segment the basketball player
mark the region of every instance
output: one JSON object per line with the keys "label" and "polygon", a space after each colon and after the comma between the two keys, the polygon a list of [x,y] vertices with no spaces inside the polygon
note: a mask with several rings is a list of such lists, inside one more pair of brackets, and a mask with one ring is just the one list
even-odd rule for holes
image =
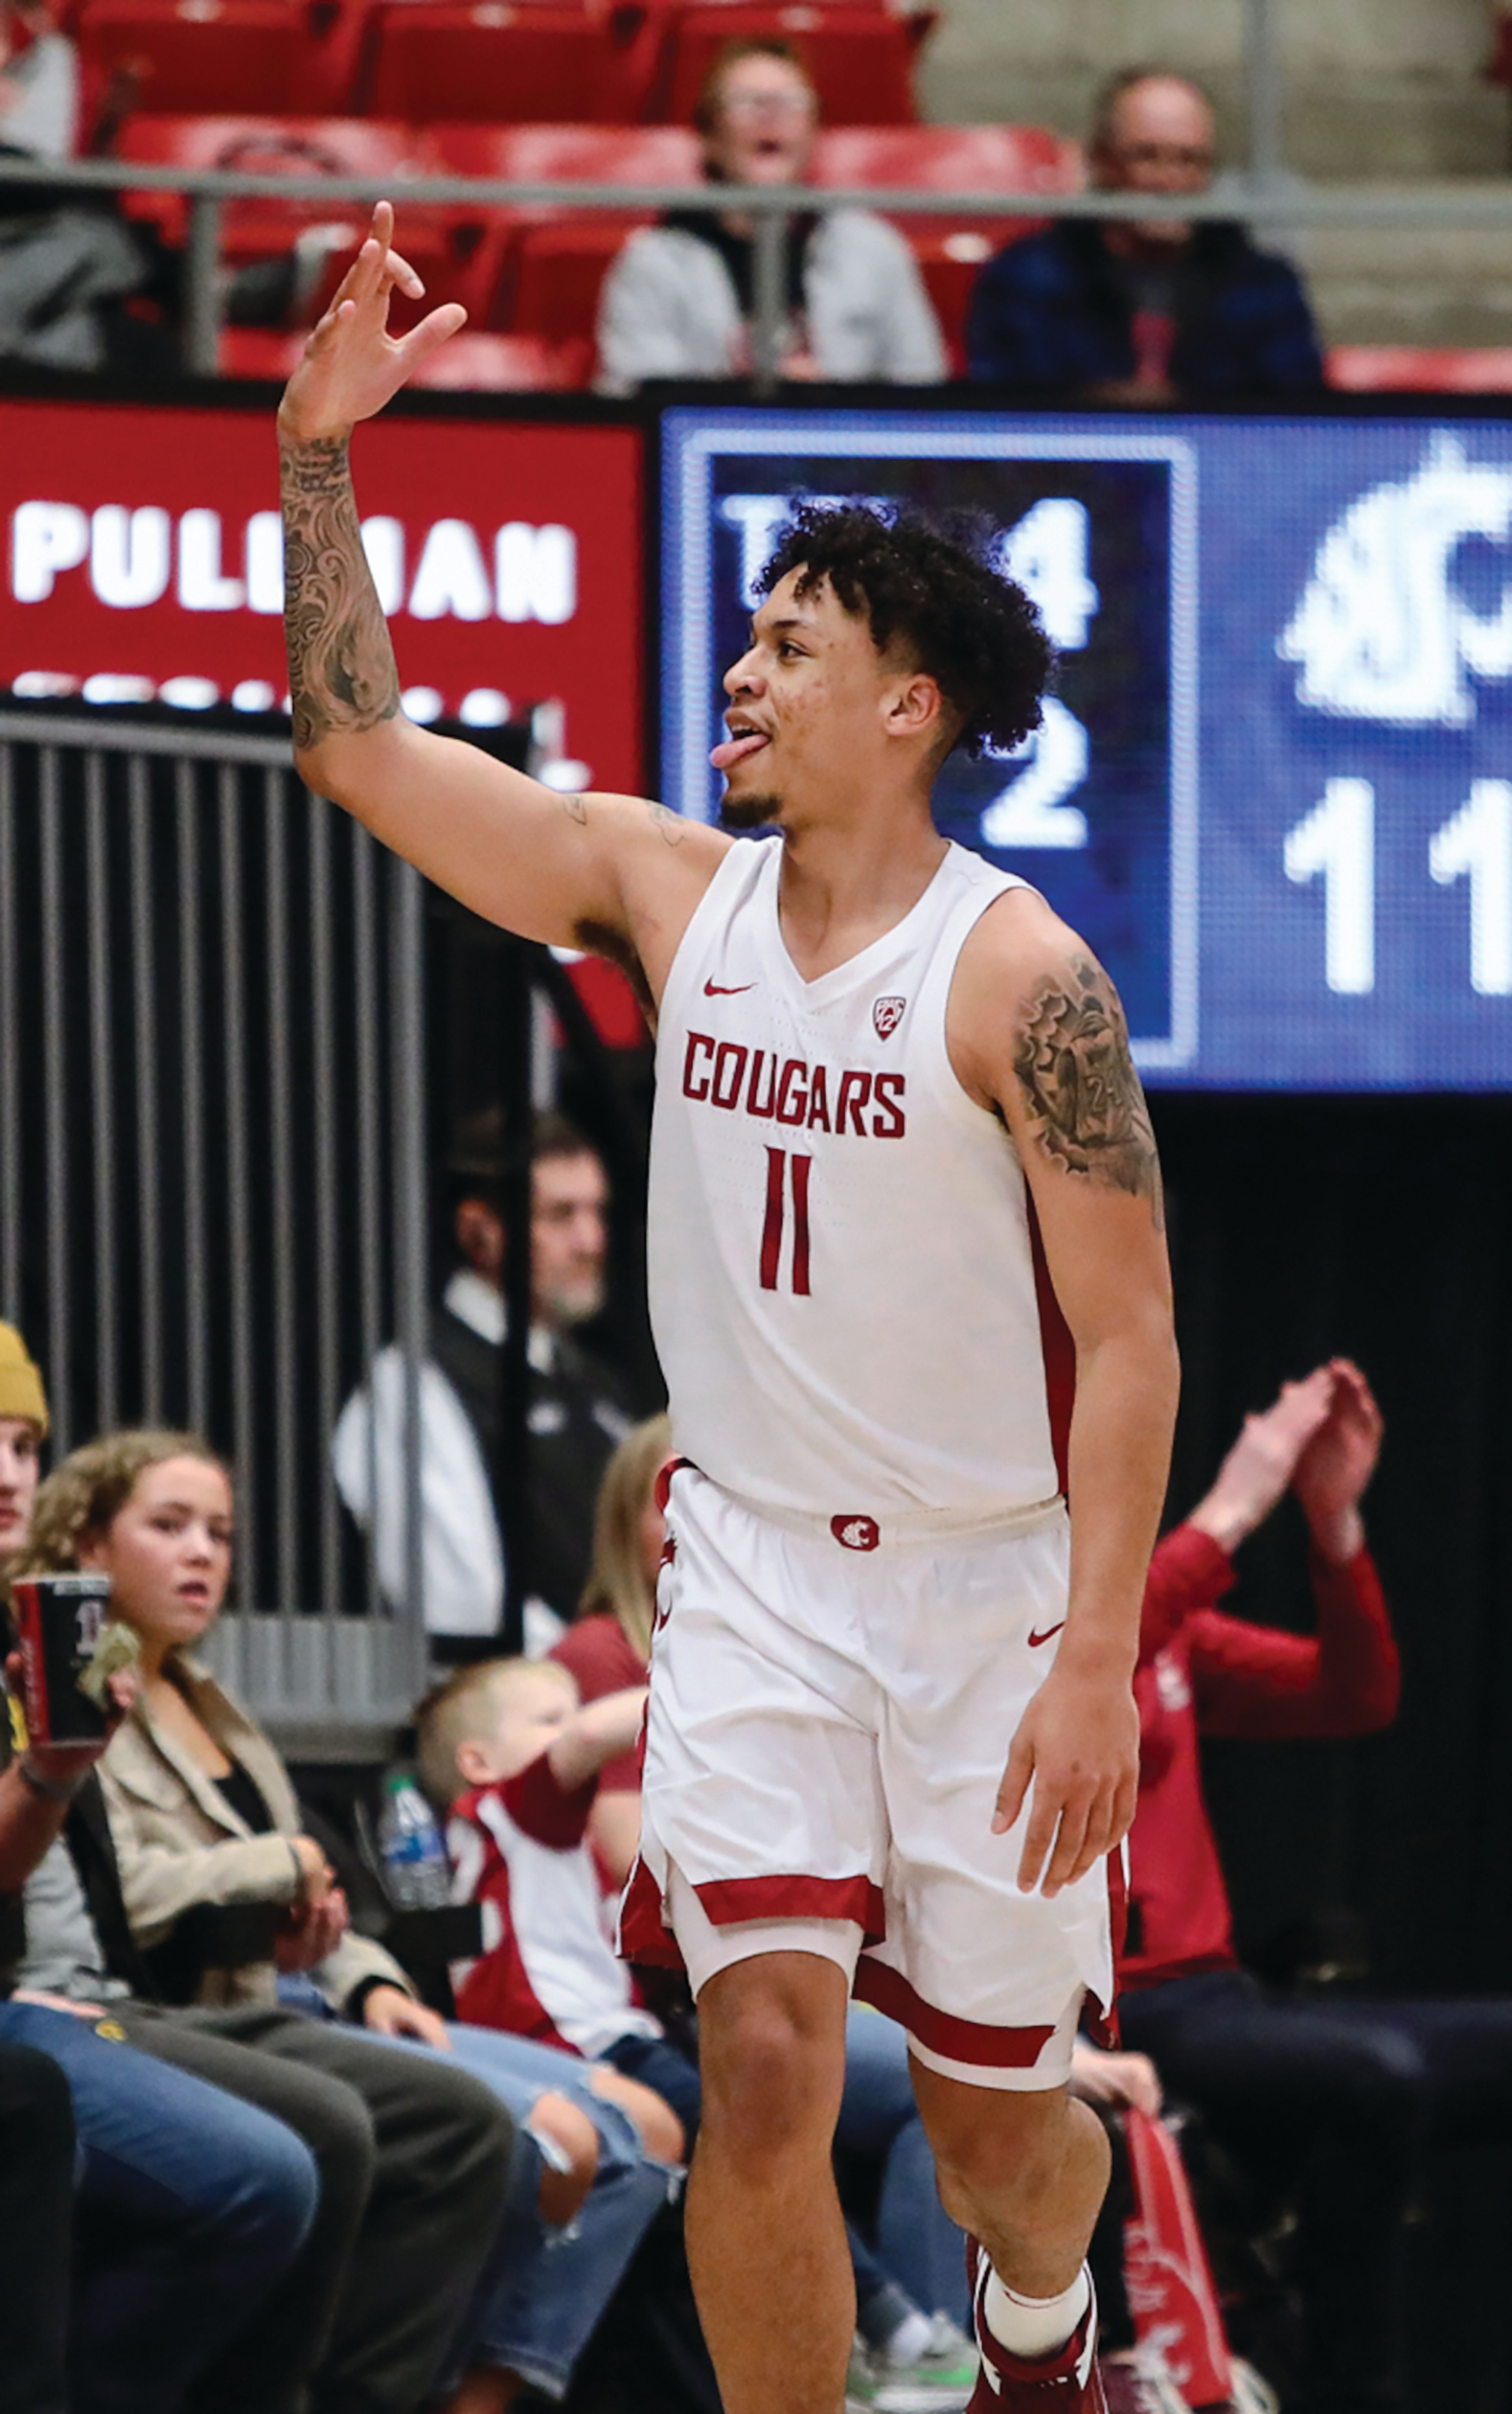
{"label": "basketball player", "polygon": [[[856,508],[801,515],[774,559],[747,651],[727,675],[726,822],[737,831],[777,823],[780,844],[734,838],[624,797],[562,797],[403,718],[393,653],[361,547],[347,440],[463,319],[446,305],[400,342],[385,333],[390,291],[421,292],[380,203],[368,239],[294,375],[280,410],[294,749],[304,777],[475,911],[535,940],[598,949],[630,967],[659,1026],[651,1203],[651,1300],[677,1445],[648,1711],[642,1856],[622,1915],[631,1958],[684,1957],[700,2006],[705,2113],[689,2196],[689,2252],[727,2414],[840,2414],[853,2323],[849,2265],[830,2161],[851,1989],[903,2022],[945,2204],[971,2236],[982,2409],[1102,2409],[1085,2250],[1107,2178],[1103,2131],[1063,2085],[1084,1998],[1112,2004],[1110,1870],[1134,1808],[1138,1728],[1131,1691],[1145,1572],[1164,1493],[1177,1380],[1156,1153],[1115,991],[1088,950],[1032,891],[937,835],[930,786],[951,747],[988,737],[1006,749],[1035,724],[1049,654],[1027,600],[961,546]],[[1067,1526],[1050,1414],[1057,1301],[1075,1349]]]}

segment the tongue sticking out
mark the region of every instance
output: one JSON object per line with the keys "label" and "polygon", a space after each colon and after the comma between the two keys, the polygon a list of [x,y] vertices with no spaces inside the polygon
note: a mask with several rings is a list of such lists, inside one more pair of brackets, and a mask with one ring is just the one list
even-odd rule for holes
{"label": "tongue sticking out", "polygon": [[710,760],[712,767],[726,773],[734,764],[765,746],[769,741],[763,733],[751,733],[724,740],[712,751]]}

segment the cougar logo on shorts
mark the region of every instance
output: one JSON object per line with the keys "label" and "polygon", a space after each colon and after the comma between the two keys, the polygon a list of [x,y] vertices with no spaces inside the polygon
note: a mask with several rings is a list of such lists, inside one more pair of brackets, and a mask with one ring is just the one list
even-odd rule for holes
{"label": "cougar logo on shorts", "polygon": [[877,999],[873,1004],[872,1018],[878,1036],[884,1041],[897,1027],[906,1009],[907,1000],[899,995],[887,995]]}
{"label": "cougar logo on shorts", "polygon": [[837,1516],[831,1519],[831,1531],[835,1538],[843,1547],[857,1551],[872,1551],[880,1546],[880,1531],[876,1520],[868,1515]]}

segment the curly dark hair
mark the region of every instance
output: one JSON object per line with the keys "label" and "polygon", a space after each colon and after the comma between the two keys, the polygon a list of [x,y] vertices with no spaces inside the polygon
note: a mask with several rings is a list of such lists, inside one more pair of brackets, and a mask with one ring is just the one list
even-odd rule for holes
{"label": "curly dark hair", "polygon": [[998,532],[985,516],[964,513],[936,520],[905,504],[882,510],[862,502],[832,506],[797,503],[757,585],[764,596],[791,572],[798,572],[798,593],[808,595],[826,579],[845,612],[867,618],[879,654],[899,638],[961,720],[952,746],[974,757],[986,746],[1009,752],[1037,727],[1055,657],[1034,605],[1019,587],[990,565],[989,549]]}

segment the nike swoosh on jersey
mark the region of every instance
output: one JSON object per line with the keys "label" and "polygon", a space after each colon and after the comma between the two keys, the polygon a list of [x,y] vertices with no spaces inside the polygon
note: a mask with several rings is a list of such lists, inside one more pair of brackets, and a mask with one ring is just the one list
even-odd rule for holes
{"label": "nike swoosh on jersey", "polygon": [[757,987],[756,983],[737,985],[732,987],[716,983],[706,978],[704,992],[705,996],[731,995],[743,993]]}
{"label": "nike swoosh on jersey", "polygon": [[1030,1647],[1038,1647],[1047,1642],[1062,1630],[1067,1621],[1063,1619],[1042,1632],[1030,1632],[1028,1638]]}

